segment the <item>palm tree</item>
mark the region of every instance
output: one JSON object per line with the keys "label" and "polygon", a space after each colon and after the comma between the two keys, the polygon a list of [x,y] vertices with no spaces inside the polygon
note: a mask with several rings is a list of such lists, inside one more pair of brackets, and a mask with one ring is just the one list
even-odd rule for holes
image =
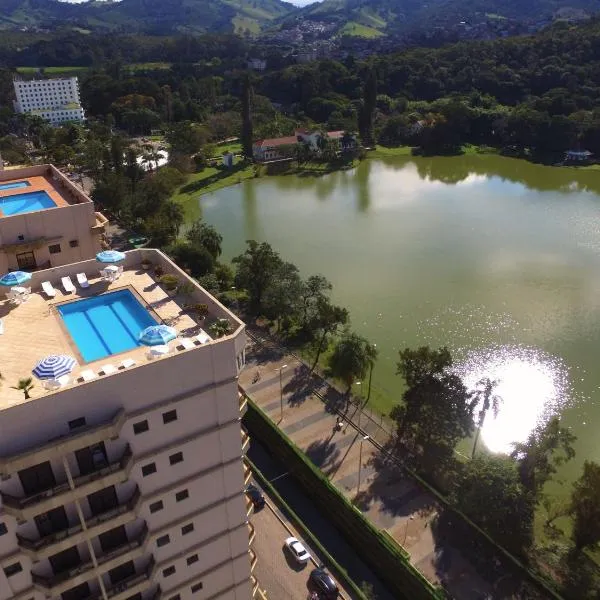
{"label": "palm tree", "polygon": [[219,338],[230,333],[231,329],[231,324],[228,319],[219,319],[211,325],[209,329],[213,335],[217,338]]}
{"label": "palm tree", "polygon": [[369,364],[369,373],[368,390],[365,406],[369,401],[371,393],[372,374],[375,363],[378,356],[378,351],[375,344],[366,344],[365,350]]}
{"label": "palm tree", "polygon": [[19,380],[18,386],[11,386],[11,388],[16,390],[23,391],[25,399],[30,399],[30,391],[33,389],[34,385],[32,382],[32,376],[27,378],[23,378]]}
{"label": "palm tree", "polygon": [[474,404],[481,404],[472,453],[472,459],[475,455],[478,441],[483,424],[488,411],[491,407],[496,418],[503,399],[499,396],[492,393],[499,383],[497,380],[492,380],[486,377],[477,382],[477,388],[473,394],[474,400]]}

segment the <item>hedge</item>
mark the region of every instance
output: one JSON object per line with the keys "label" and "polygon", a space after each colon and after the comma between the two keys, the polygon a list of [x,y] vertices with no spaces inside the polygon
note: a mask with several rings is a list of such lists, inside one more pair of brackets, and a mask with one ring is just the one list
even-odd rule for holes
{"label": "hedge", "polygon": [[342,534],[360,557],[387,586],[398,600],[438,600],[447,597],[442,589],[433,585],[410,563],[409,556],[387,533],[379,530],[352,504],[304,454],[250,399],[243,421],[251,435],[260,441],[275,454],[287,467],[290,473],[302,486],[308,497],[319,505],[320,509],[329,520]]}

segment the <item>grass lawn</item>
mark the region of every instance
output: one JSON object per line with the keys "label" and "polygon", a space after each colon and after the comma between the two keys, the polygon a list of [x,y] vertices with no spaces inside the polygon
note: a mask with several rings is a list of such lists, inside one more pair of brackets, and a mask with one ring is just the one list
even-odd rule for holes
{"label": "grass lawn", "polygon": [[386,147],[377,145],[376,150],[367,152],[367,158],[381,158],[393,156],[412,156],[412,147],[408,146],[390,147]]}
{"label": "grass lawn", "polygon": [[66,74],[72,74],[80,72],[84,72],[88,70],[88,67],[74,66],[67,66],[63,67],[17,67],[17,72],[23,74],[29,75],[33,75],[37,74],[40,69],[43,69],[45,73],[49,75]]}
{"label": "grass lawn", "polygon": [[350,21],[344,25],[340,32],[342,36],[343,35],[366,38],[371,39],[383,36],[384,34],[380,31],[374,28],[367,26],[361,24],[356,22]]}
{"label": "grass lawn", "polygon": [[228,152],[236,154],[240,154],[242,150],[241,142],[232,142],[221,144],[215,145],[215,156],[220,156]]}

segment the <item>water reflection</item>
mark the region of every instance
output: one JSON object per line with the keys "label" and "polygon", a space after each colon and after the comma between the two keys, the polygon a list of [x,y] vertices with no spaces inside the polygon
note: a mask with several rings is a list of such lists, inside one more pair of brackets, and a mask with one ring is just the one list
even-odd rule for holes
{"label": "water reflection", "polygon": [[566,406],[570,397],[570,385],[567,369],[559,359],[538,349],[518,346],[505,345],[471,352],[467,359],[457,366],[457,371],[461,376],[469,389],[475,389],[481,378],[489,378],[498,382],[494,393],[502,399],[497,417],[490,411],[486,418],[481,434],[482,439],[492,452],[511,452],[513,442],[523,442],[539,422],[558,412]]}

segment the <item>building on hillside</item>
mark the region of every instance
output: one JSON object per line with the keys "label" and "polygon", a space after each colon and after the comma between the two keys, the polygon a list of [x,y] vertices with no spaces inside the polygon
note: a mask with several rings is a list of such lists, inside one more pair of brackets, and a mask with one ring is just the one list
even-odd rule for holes
{"label": "building on hillside", "polygon": [[248,69],[254,70],[260,72],[265,71],[267,66],[267,61],[264,59],[254,58],[250,58],[247,62]]}
{"label": "building on hillside", "polygon": [[0,171],[0,273],[5,273],[9,270],[23,270],[30,271],[42,268],[55,267],[92,258],[102,249],[103,238],[109,222],[102,213],[95,210],[92,200],[51,164]]}
{"label": "building on hillside", "polygon": [[295,135],[286,137],[258,140],[253,145],[253,157],[258,162],[265,162],[281,160],[289,160],[295,157],[298,143],[298,139]]}
{"label": "building on hillside", "polygon": [[14,104],[16,112],[37,115],[55,125],[71,122],[81,122],[85,120],[84,110],[81,105],[77,77],[56,79],[30,80],[15,79],[13,83],[16,99]]}
{"label": "building on hillside", "polygon": [[[237,377],[245,362],[245,325],[158,250],[138,249],[127,252],[119,278],[108,282],[98,276],[99,264],[93,259],[35,272],[29,284],[34,292],[20,306],[4,315],[2,374],[11,385],[30,372],[38,360],[48,355],[69,354],[78,362],[69,376],[44,384],[36,380],[30,399],[8,385],[3,386],[0,401],[0,493],[2,504],[0,515],[0,597],[5,600],[195,600],[199,599],[248,600],[260,592],[252,572],[257,560],[251,546],[255,531],[248,520],[252,507],[244,492],[251,474],[242,460],[250,440],[239,422],[246,405],[238,393]],[[227,319],[230,333],[212,340],[178,300],[165,292],[152,270],[142,268],[149,262],[187,286],[186,299],[209,306],[202,327]],[[168,321],[180,336],[165,347],[147,347],[138,345],[139,328]],[[47,280],[57,287],[63,276],[74,280],[83,272],[91,286],[47,299],[38,288]]]}

